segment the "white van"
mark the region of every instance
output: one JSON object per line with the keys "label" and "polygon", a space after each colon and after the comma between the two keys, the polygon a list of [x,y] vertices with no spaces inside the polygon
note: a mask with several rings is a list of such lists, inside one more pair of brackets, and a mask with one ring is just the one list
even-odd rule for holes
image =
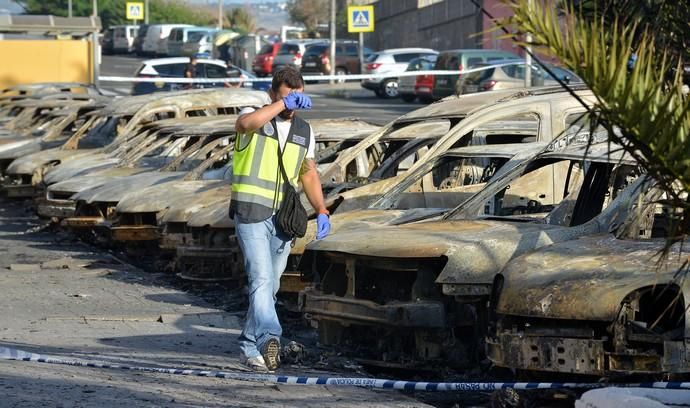
{"label": "white van", "polygon": [[117,25],[112,27],[113,29],[113,52],[118,53],[129,53],[133,51],[133,43],[138,31],[139,27],[138,25]]}
{"label": "white van", "polygon": [[178,27],[192,27],[191,25],[183,24],[154,24],[149,26],[142,47],[142,54],[159,54],[159,42],[166,42],[171,30]]}
{"label": "white van", "polygon": [[211,28],[199,27],[178,27],[172,29],[167,40],[167,55],[171,57],[182,56],[183,46],[188,40],[189,34],[195,34],[202,35],[208,33]]}

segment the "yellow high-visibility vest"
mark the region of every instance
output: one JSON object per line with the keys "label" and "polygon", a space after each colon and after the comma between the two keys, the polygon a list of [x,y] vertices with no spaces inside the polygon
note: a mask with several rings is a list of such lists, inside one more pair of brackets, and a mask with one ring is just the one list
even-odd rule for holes
{"label": "yellow high-visibility vest", "polygon": [[[276,125],[274,119],[256,131],[238,135],[233,156],[233,171],[231,193],[231,214],[237,214],[244,222],[257,222],[269,218],[280,206],[283,196],[283,178],[280,170],[278,158],[280,148]],[[300,170],[312,136],[309,124],[301,118],[294,116],[282,155],[283,164],[289,180],[293,186],[297,187]]]}

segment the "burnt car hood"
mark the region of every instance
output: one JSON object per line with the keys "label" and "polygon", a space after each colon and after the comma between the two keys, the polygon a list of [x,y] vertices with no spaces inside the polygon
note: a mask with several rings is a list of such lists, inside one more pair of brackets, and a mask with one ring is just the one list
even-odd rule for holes
{"label": "burnt car hood", "polygon": [[201,196],[207,191],[227,183],[227,181],[219,180],[174,180],[139,189],[124,196],[118,203],[116,211],[120,213],[143,213],[158,212],[174,205],[189,206],[192,199]]}
{"label": "burnt car hood", "polygon": [[[351,231],[355,232],[359,230],[375,228],[376,226],[391,225],[395,225],[413,221],[432,216],[441,214],[448,209],[432,209],[420,208],[405,210],[391,209],[387,210],[383,209],[368,209],[338,213],[330,216],[331,229],[330,234],[347,232]],[[317,229],[316,221],[311,221],[308,224],[305,236],[296,240],[291,250],[291,254],[296,255],[300,255],[304,252],[305,248],[311,241],[315,240]]]}
{"label": "burnt car hood", "polygon": [[64,143],[64,140],[43,141],[39,138],[32,137],[28,138],[25,137],[24,140],[10,143],[0,146],[0,160],[4,160],[20,158],[44,150],[58,147]]}
{"label": "burnt car hood", "polygon": [[431,258],[446,257],[448,260],[436,282],[442,284],[491,284],[496,276],[510,259],[528,251],[557,242],[575,238],[583,234],[592,234],[600,231],[597,222],[590,222],[577,227],[568,228],[563,226],[525,222],[512,222],[488,220],[440,220],[395,226],[361,227],[351,231],[343,231],[320,241],[314,241],[307,246],[307,250],[339,252],[363,256],[401,258]]}
{"label": "burnt car hood", "polygon": [[71,193],[77,193],[106,184],[113,181],[141,173],[151,171],[151,169],[141,168],[112,168],[100,171],[93,174],[78,176],[53,184],[48,187],[48,191],[54,192]]}
{"label": "burnt car hood", "polygon": [[230,200],[231,190],[231,186],[226,180],[220,184],[222,185],[207,189],[200,194],[188,198],[183,202],[173,203],[161,219],[161,223],[172,222],[179,223],[181,222],[188,223],[195,215],[212,207],[218,206],[224,208],[227,218],[227,212]]}
{"label": "burnt car hood", "polygon": [[[672,281],[682,262],[690,256],[689,252],[680,253],[676,245],[669,255],[665,264],[658,265],[658,255],[664,244],[662,240],[637,241],[617,239],[609,234],[599,234],[549,246],[511,261],[502,273],[504,280],[497,307],[498,313],[554,319],[614,321],[625,297],[638,289]],[[690,294],[690,283],[686,278],[682,290],[686,300]]]}
{"label": "burnt car hood", "polygon": [[68,161],[48,170],[44,176],[43,181],[48,185],[67,180],[74,177],[90,174],[96,171],[113,167],[120,162],[120,159],[109,156],[101,152],[73,159]]}
{"label": "burnt car hood", "polygon": [[153,171],[125,177],[108,182],[100,186],[88,189],[75,194],[71,199],[86,201],[87,203],[100,202],[118,202],[126,195],[150,186],[164,183],[181,179],[188,173],[184,172],[161,172]]}
{"label": "burnt car hood", "polygon": [[[223,229],[234,228],[234,222],[229,216],[229,198],[225,201],[219,201],[204,208],[190,216],[187,222],[187,226],[191,228],[198,228],[208,226],[214,228]],[[228,187],[228,198],[229,196],[229,189]]]}
{"label": "burnt car hood", "polygon": [[57,161],[61,162],[69,159],[91,154],[98,151],[99,149],[64,150],[57,148],[44,150],[15,159],[8,167],[7,174],[33,174],[35,170],[43,166],[44,164]]}

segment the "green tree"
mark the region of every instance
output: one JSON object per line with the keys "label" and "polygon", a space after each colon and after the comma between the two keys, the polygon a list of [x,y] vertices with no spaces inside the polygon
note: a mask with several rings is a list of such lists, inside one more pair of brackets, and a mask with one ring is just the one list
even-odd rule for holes
{"label": "green tree", "polygon": [[[669,243],[683,239],[690,230],[690,160],[690,105],[688,96],[683,93],[682,62],[687,61],[689,8],[688,3],[650,0],[637,0],[561,1],[556,8],[551,0],[504,0],[514,13],[512,17],[502,20],[499,25],[510,30],[517,29],[518,34],[531,33],[533,37],[531,45],[541,52],[555,57],[581,77],[598,99],[593,109],[596,122],[608,128],[612,139],[638,160],[645,169],[669,195],[669,203],[682,211],[679,219],[670,232]],[[637,57],[634,64],[629,64],[633,55]],[[621,132],[612,132],[615,126]]]}
{"label": "green tree", "polygon": [[229,24],[230,28],[236,31],[244,34],[254,32],[256,29],[256,21],[254,15],[249,12],[247,8],[241,7],[233,8],[226,12],[226,18]]}
{"label": "green tree", "polygon": [[288,12],[291,19],[294,23],[303,24],[305,27],[308,33],[314,33],[319,23],[328,23],[330,14],[330,2],[326,0],[292,0],[288,5]]}
{"label": "green tree", "polygon": [[[215,18],[209,11],[196,9],[178,0],[151,0],[149,4],[149,23],[183,23],[197,25],[210,25],[215,24]],[[68,16],[68,0],[16,0],[15,2],[25,8],[27,14],[50,14],[58,16]],[[128,22],[125,18],[125,2],[121,0],[98,0],[98,15],[101,19],[104,29],[112,25],[124,24]],[[92,14],[92,0],[73,0],[73,16],[88,16]]]}

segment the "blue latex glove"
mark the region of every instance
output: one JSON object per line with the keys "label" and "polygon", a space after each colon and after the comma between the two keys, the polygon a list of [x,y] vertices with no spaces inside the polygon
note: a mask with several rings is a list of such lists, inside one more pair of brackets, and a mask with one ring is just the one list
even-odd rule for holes
{"label": "blue latex glove", "polygon": [[331,225],[329,220],[329,216],[325,214],[319,214],[316,219],[317,223],[317,230],[316,239],[319,240],[324,238],[330,233]]}
{"label": "blue latex glove", "polygon": [[287,110],[307,110],[311,109],[312,105],[311,100],[308,95],[298,92],[290,92],[287,96],[283,98],[284,103]]}

